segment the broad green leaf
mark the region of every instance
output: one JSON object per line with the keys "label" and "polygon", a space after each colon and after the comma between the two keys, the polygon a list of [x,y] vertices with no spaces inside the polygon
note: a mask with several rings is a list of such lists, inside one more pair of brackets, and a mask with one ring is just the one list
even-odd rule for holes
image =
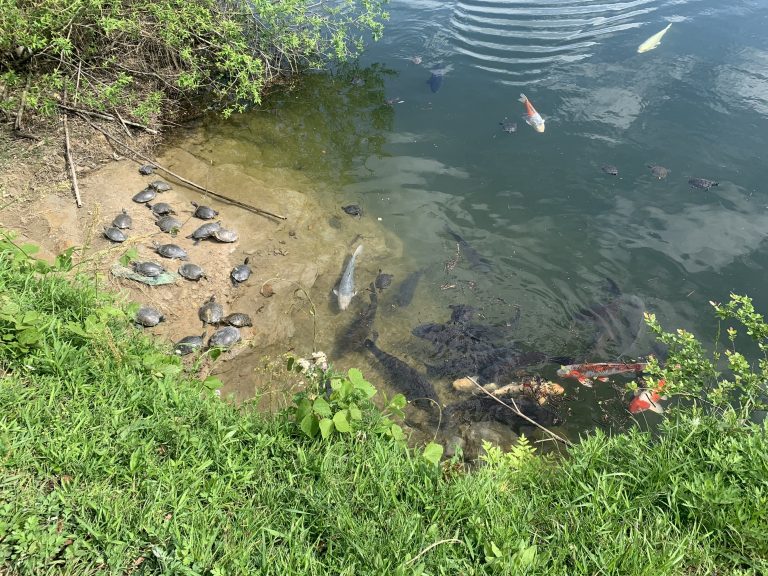
{"label": "broad green leaf", "polygon": [[302,398],[297,402],[296,409],[296,420],[300,422],[304,419],[307,414],[311,413],[312,409],[312,404],[310,400],[306,398]]}
{"label": "broad green leaf", "polygon": [[21,245],[21,249],[29,256],[30,256],[37,253],[40,249],[38,245],[33,244],[29,243],[24,243],[26,244]]}
{"label": "broad green leaf", "polygon": [[534,563],[537,551],[536,545],[534,544],[523,549],[516,553],[517,558],[521,565],[526,566],[530,566]]}
{"label": "broad green leaf", "polygon": [[403,394],[397,394],[390,400],[389,405],[390,409],[394,409],[401,410],[407,405],[407,400]]}
{"label": "broad green leaf", "polygon": [[319,428],[323,439],[327,439],[333,432],[334,428],[334,421],[329,418],[324,418],[319,421]]}
{"label": "broad green leaf", "polygon": [[68,322],[65,326],[66,330],[73,333],[85,338],[89,338],[90,336],[79,324],[72,322]]}
{"label": "broad green leaf", "polygon": [[393,423],[390,428],[390,434],[393,439],[397,441],[403,440],[405,436],[402,429],[399,425]]}
{"label": "broad green leaf", "polygon": [[125,252],[119,259],[120,264],[124,266],[128,266],[138,255],[138,251],[134,246]]}
{"label": "broad green leaf", "polygon": [[424,449],[423,454],[423,458],[428,462],[436,466],[438,465],[443,453],[443,446],[439,444],[434,442],[430,442]]}
{"label": "broad green leaf", "polygon": [[33,344],[39,341],[41,337],[40,333],[36,329],[32,328],[28,328],[18,333],[16,339],[20,345],[24,346],[28,346]]}
{"label": "broad green leaf", "polygon": [[220,389],[223,385],[222,381],[216,377],[212,376],[208,376],[203,382],[204,387],[210,390],[216,390]]}
{"label": "broad green leaf", "polygon": [[354,404],[349,404],[349,415],[350,419],[354,421],[358,421],[362,419],[362,413],[360,409]]}
{"label": "broad green leaf", "polygon": [[333,391],[337,391],[341,388],[342,384],[341,380],[337,378],[333,378],[335,379],[332,379],[330,384],[331,388]]}
{"label": "broad green leaf", "polygon": [[287,358],[287,359],[286,365],[287,371],[291,371],[293,369],[295,362],[295,358],[291,356]]}
{"label": "broad green leaf", "polygon": [[347,415],[348,410],[343,410],[336,413],[333,417],[333,421],[337,430],[343,433],[347,433],[352,432],[352,428],[349,423]]}
{"label": "broad green leaf", "polygon": [[314,400],[313,407],[314,412],[321,416],[325,418],[330,418],[332,414],[331,408],[326,400],[321,397],[319,397]]}
{"label": "broad green leaf", "polygon": [[308,437],[313,438],[317,433],[319,429],[318,421],[315,415],[310,412],[301,420],[300,424],[300,428]]}
{"label": "broad green leaf", "polygon": [[348,378],[354,385],[363,384],[367,383],[364,378],[361,371],[356,368],[350,368],[348,371]]}
{"label": "broad green leaf", "polygon": [[222,353],[223,350],[220,348],[213,347],[215,348],[210,348],[207,352],[210,358],[214,361],[218,359]]}

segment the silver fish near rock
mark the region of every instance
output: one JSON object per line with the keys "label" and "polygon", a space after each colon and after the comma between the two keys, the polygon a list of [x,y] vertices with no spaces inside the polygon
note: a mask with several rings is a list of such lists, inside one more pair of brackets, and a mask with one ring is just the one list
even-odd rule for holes
{"label": "silver fish near rock", "polygon": [[337,297],[340,310],[345,310],[349,305],[352,299],[356,294],[354,283],[354,272],[357,257],[362,253],[363,246],[362,244],[357,247],[349,261],[344,271],[337,289],[334,289],[334,293]]}

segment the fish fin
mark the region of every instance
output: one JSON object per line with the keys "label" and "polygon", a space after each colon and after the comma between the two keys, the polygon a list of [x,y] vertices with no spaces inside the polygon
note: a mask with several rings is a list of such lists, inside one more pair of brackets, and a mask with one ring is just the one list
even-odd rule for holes
{"label": "fish fin", "polygon": [[608,382],[609,380],[609,378],[607,377],[598,377],[597,380],[601,382]]}
{"label": "fish fin", "polygon": [[356,249],[353,254],[353,258],[354,257],[360,256],[358,255],[361,254],[363,250],[363,246],[361,243]]}
{"label": "fish fin", "polygon": [[339,295],[339,293],[337,289],[335,287],[333,290],[333,294],[337,296]]}
{"label": "fish fin", "polygon": [[586,387],[591,388],[593,387],[593,383],[590,379],[585,377],[580,377],[582,378],[577,378],[578,382],[582,385]]}
{"label": "fish fin", "polygon": [[523,103],[527,102],[528,100],[528,99],[525,94],[521,93],[520,96],[520,98],[518,100]]}

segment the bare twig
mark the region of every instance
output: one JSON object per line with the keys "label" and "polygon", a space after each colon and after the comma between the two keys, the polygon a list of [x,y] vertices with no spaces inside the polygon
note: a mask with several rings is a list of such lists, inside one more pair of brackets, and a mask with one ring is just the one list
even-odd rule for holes
{"label": "bare twig", "polygon": [[249,211],[262,215],[282,220],[287,220],[287,217],[264,210],[215,192],[197,184],[175,173],[169,169],[160,165],[157,161],[146,156],[135,150],[103,129],[97,126],[81,115],[81,116],[91,127],[105,135],[111,141],[126,149],[136,157],[154,165],[158,169],[166,173],[180,181],[215,198]]}
{"label": "bare twig", "polygon": [[415,556],[411,559],[404,563],[406,566],[414,562],[429,551],[434,548],[441,544],[450,543],[463,544],[463,541],[453,538],[449,538],[451,539],[446,539],[435,542],[425,548]]}
{"label": "bare twig", "polygon": [[[98,112],[72,107],[60,102],[58,106],[64,109],[81,115],[85,115],[113,122],[117,120],[114,116]],[[158,131],[148,127],[128,120],[121,120],[128,126],[140,129],[152,135],[157,135]]]}
{"label": "bare twig", "polygon": [[82,208],[82,203],[79,191],[78,181],[74,164],[71,154],[67,117],[66,112],[63,116],[63,122],[65,137],[65,153],[66,161],[68,165],[73,189],[75,195],[76,203],[78,208]]}
{"label": "bare twig", "polygon": [[19,108],[16,114],[16,117],[14,125],[14,129],[18,132],[22,132],[22,122],[23,114],[25,106],[26,98],[30,84],[31,80],[31,75],[28,75],[26,81],[25,87],[22,93],[20,100]]}
{"label": "bare twig", "polygon": [[117,110],[116,108],[115,110],[115,114],[120,123],[125,131],[129,138],[133,138],[133,137],[128,127],[123,119]]}
{"label": "bare twig", "polygon": [[484,393],[511,410],[517,415],[533,425],[547,433],[555,439],[572,448],[573,443],[566,439],[556,434],[529,417],[522,412],[513,398],[509,398],[514,406],[511,406],[484,388],[473,378],[468,376],[467,378]]}

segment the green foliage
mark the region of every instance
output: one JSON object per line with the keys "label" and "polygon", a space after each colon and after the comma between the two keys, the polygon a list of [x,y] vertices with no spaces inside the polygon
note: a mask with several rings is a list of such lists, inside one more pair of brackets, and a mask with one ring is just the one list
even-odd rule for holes
{"label": "green foliage", "polygon": [[79,105],[112,113],[116,109],[125,117],[147,122],[179,105],[193,106],[193,100],[203,97],[227,115],[259,102],[263,87],[278,77],[308,67],[320,67],[330,58],[343,60],[357,53],[361,47],[360,33],[369,32],[376,39],[382,34],[383,0],[343,0],[339,2],[304,0],[158,0],[45,0],[35,3],[0,0],[0,84],[8,91],[1,105],[5,111],[16,111],[23,97],[25,107],[47,115],[55,111],[66,89],[70,103],[75,96]]}

